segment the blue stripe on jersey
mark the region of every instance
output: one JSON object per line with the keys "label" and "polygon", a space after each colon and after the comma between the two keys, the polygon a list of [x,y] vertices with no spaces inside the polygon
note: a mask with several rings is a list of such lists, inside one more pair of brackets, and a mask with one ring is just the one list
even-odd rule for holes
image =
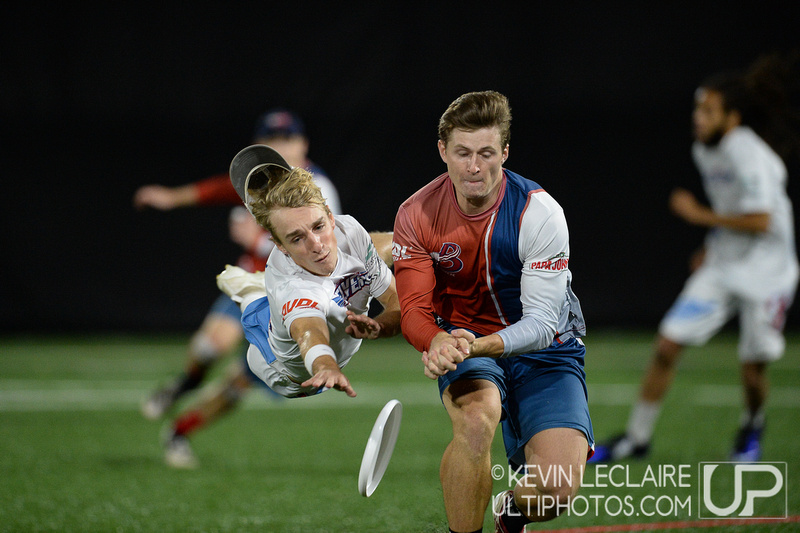
{"label": "blue stripe on jersey", "polygon": [[504,170],[507,179],[505,194],[495,219],[491,237],[491,250],[489,270],[492,276],[493,290],[507,323],[511,324],[520,320],[522,316],[522,305],[520,300],[522,265],[519,255],[520,220],[528,201],[528,192],[543,189],[536,183],[508,170]]}

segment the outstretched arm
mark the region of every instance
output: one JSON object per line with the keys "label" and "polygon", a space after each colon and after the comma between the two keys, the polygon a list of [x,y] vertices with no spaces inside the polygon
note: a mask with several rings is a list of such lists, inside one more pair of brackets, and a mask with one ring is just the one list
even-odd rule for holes
{"label": "outstretched arm", "polygon": [[302,317],[294,320],[291,325],[290,330],[291,335],[298,345],[305,364],[312,377],[301,384],[303,386],[309,386],[317,388],[327,387],[342,391],[351,397],[355,397],[356,393],[350,384],[348,379],[341,371],[335,358],[335,353],[329,344],[329,334],[327,324],[323,319],[316,317]]}
{"label": "outstretched arm", "polygon": [[241,205],[241,201],[231,183],[229,176],[225,174],[217,174],[207,178],[180,186],[170,187],[159,185],[146,185],[138,189],[134,195],[133,204],[138,209],[149,207],[161,210],[168,210],[199,205]]}
{"label": "outstretched arm", "polygon": [[677,216],[686,222],[693,225],[710,228],[717,227],[723,227],[734,230],[753,233],[761,233],[768,230],[771,216],[767,213],[752,213],[737,215],[722,215],[715,212],[711,208],[700,203],[692,193],[682,188],[676,188],[670,195],[669,204],[671,211]]}
{"label": "outstretched arm", "polygon": [[192,184],[175,187],[168,187],[154,184],[141,187],[134,193],[133,204],[138,209],[143,209],[148,207],[165,211],[186,206],[195,205],[199,202],[196,187]]}

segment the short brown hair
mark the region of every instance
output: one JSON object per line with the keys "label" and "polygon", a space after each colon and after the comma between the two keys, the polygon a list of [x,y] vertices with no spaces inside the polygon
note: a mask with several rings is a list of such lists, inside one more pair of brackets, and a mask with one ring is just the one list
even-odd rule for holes
{"label": "short brown hair", "polygon": [[505,148],[510,142],[511,111],[507,97],[495,91],[468,92],[451,103],[440,119],[438,129],[439,139],[443,141],[446,145],[453,130],[458,129],[468,131],[472,131],[483,128],[497,126],[500,131],[501,148]]}
{"label": "short brown hair", "polygon": [[271,216],[274,210],[281,208],[293,208],[315,206],[319,207],[329,214],[330,211],[320,189],[314,181],[313,175],[309,171],[298,167],[286,173],[285,178],[275,183],[270,183],[269,187],[250,191],[253,200],[250,204],[251,212],[261,226],[270,232],[274,241],[280,243],[279,239],[275,236]]}

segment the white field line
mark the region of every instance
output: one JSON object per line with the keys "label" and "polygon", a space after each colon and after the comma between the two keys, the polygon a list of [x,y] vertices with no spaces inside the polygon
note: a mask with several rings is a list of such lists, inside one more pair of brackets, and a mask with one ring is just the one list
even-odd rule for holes
{"label": "white field line", "polygon": [[[154,383],[141,381],[53,380],[0,380],[0,412],[104,410],[137,409],[141,402],[152,390]],[[386,383],[380,385],[364,383],[353,385],[357,393],[357,398],[349,398],[337,391],[330,391],[315,397],[286,400],[264,391],[248,395],[243,404],[244,409],[320,409],[332,407],[379,407],[394,398],[407,405],[440,405],[437,386],[432,381]],[[682,392],[693,405],[709,407],[739,406],[742,400],[740,387],[736,385],[701,385]],[[639,386],[632,384],[589,384],[589,405],[629,407],[636,397]],[[794,387],[772,387],[769,401],[770,407],[787,408],[800,408],[800,395]]]}

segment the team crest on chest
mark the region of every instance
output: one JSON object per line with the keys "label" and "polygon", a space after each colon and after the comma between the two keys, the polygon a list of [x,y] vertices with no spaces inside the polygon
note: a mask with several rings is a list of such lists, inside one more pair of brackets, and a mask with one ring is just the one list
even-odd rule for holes
{"label": "team crest on chest", "polygon": [[461,252],[461,248],[457,243],[446,242],[442,244],[439,253],[434,252],[430,254],[437,268],[449,274],[454,274],[462,270],[464,266],[463,262],[460,258]]}

